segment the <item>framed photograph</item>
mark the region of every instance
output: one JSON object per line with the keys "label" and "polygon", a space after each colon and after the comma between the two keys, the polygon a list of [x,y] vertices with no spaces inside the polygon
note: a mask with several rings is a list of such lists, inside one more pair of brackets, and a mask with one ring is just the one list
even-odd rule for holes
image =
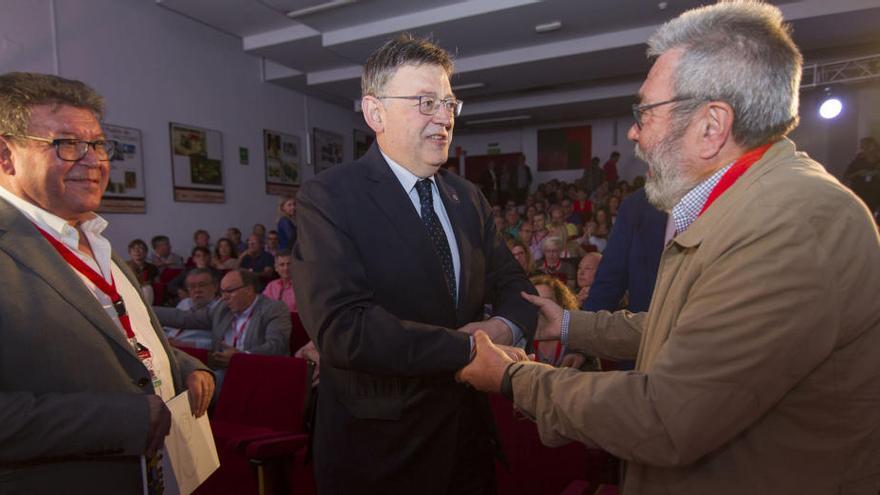
{"label": "framed photograph", "polygon": [[222,156],[222,134],[218,131],[182,124],[170,123],[170,135],[174,196],[175,201],[186,202],[225,203],[225,189],[223,179]]}
{"label": "framed photograph", "polygon": [[115,153],[110,159],[110,178],[106,189],[102,197],[101,205],[97,211],[103,213],[146,213],[141,130],[108,124],[103,124],[103,129],[108,140],[114,140],[117,144]]}
{"label": "framed photograph", "polygon": [[266,173],[266,193],[276,195],[293,195],[296,191],[296,186],[300,184],[301,156],[301,144],[300,137],[269,130],[264,130],[264,150]]}
{"label": "framed photograph", "polygon": [[375,139],[374,133],[355,129],[354,132],[354,158],[355,160],[366,154]]}
{"label": "framed photograph", "polygon": [[316,174],[333,166],[343,163],[343,136],[339,134],[317,128],[313,128],[313,160]]}
{"label": "framed photograph", "polygon": [[543,129],[538,130],[538,171],[566,170],[581,169],[587,166],[591,159],[591,125],[565,128]]}

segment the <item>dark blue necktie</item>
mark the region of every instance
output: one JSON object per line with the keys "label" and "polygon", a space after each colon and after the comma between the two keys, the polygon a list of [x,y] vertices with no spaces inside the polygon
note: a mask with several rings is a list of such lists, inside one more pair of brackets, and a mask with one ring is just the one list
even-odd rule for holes
{"label": "dark blue necktie", "polygon": [[446,282],[448,290],[453,300],[456,301],[456,281],[452,257],[447,237],[436,213],[433,207],[433,203],[431,182],[428,178],[416,182],[416,188],[420,199],[421,215],[422,220],[431,238],[436,253],[439,258]]}

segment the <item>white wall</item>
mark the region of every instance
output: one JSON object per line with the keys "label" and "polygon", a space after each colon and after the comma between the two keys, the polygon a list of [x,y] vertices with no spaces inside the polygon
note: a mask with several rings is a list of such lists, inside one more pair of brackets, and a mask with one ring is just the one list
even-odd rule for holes
{"label": "white wall", "polygon": [[[142,130],[147,214],[106,214],[111,225],[107,233],[117,252],[123,255],[128,240],[137,237],[148,239],[158,233],[169,234],[176,252],[186,256],[192,245],[192,231],[205,227],[216,241],[230,225],[248,233],[253,223],[275,224],[277,197],[266,195],[262,134],[264,128],[300,136],[304,155],[313,126],[339,133],[345,138],[344,159],[352,159],[352,128],[365,128],[360,114],[260,80],[261,60],[242,52],[241,40],[161,8],[149,0],[5,0],[0,21],[0,72],[16,70],[52,73],[87,82],[106,98],[106,122]],[[187,124],[222,131],[226,204],[181,203],[173,201],[168,122]],[[249,148],[249,166],[239,165],[239,146]],[[314,175],[310,157],[300,170],[304,180]]]}

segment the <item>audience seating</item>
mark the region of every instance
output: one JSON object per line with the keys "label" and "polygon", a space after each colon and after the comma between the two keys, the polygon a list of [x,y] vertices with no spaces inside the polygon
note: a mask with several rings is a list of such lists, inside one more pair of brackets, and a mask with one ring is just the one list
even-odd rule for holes
{"label": "audience seating", "polygon": [[304,432],[304,401],[310,382],[306,361],[298,358],[237,353],[232,357],[211,421],[221,466],[196,492],[202,495],[219,494],[314,493],[314,481],[311,466],[304,463],[310,437]]}
{"label": "audience seating", "polygon": [[568,484],[565,488],[559,495],[591,495],[593,494],[589,491],[590,487],[590,482],[583,480],[575,480]]}
{"label": "audience seating", "polygon": [[175,346],[180,350],[198,359],[203,363],[207,364],[208,360],[208,349],[203,349],[185,346]]}

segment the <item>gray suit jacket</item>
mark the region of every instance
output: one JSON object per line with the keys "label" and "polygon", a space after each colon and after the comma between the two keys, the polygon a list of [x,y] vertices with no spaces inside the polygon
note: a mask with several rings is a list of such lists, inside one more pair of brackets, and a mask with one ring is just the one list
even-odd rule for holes
{"label": "gray suit jacket", "polygon": [[[148,371],[132,350],[124,336],[68,264],[17,209],[0,198],[0,278],[5,283],[0,293],[0,494],[77,493],[101,494],[139,493],[141,482],[139,456],[146,446],[149,417],[145,395],[154,393]],[[198,361],[175,352],[166,343],[157,319],[151,314],[152,323],[170,358],[175,389],[182,392],[187,374],[203,367]],[[114,257],[116,263],[137,287],[137,282],[124,263]]]}
{"label": "gray suit jacket", "polygon": [[[289,355],[289,341],[291,330],[291,320],[289,310],[283,302],[274,300],[258,295],[256,303],[245,334],[244,350],[252,354],[273,355]],[[219,350],[226,332],[232,327],[234,316],[225,304],[221,303],[211,308],[207,307],[196,311],[186,311],[164,307],[153,307],[163,325],[179,328],[211,330],[212,334],[212,349]]]}

